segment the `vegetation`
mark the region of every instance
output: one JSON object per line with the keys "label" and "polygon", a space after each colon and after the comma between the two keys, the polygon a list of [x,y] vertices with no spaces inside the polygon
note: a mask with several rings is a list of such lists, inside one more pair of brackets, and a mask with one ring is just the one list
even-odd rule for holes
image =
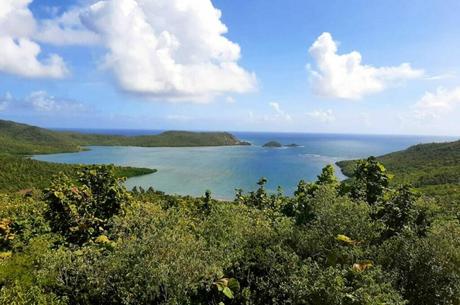
{"label": "vegetation", "polygon": [[42,194],[29,197],[13,194],[0,195],[0,304],[252,304],[377,305],[384,304],[409,305],[460,304],[460,223],[458,217],[442,215],[434,202],[417,194],[409,186],[393,187],[392,178],[375,158],[370,158],[359,163],[353,179],[341,184],[335,176],[333,166],[327,166],[314,182],[300,182],[294,196],[288,197],[279,192],[270,195],[265,189],[266,179],[260,179],[258,190],[247,194],[239,189],[233,202],[214,201],[209,191],[201,198],[170,196],[152,189],[127,191],[116,177],[111,167],[101,166],[82,167],[75,175],[59,174]]}
{"label": "vegetation", "polygon": [[72,141],[81,145],[117,146],[129,146],[152,147],[186,147],[211,146],[248,145],[244,142],[239,141],[236,137],[229,133],[225,132],[199,132],[177,131],[167,131],[157,135],[135,136],[94,135],[90,134],[66,133],[64,134]]}
{"label": "vegetation", "polygon": [[280,148],[284,146],[284,147],[293,148],[299,147],[299,145],[294,143],[289,144],[285,145],[283,145],[280,143],[276,141],[269,141],[263,145],[263,147],[274,148]]}
{"label": "vegetation", "polygon": [[[135,188],[130,192],[124,188],[121,177],[153,172],[149,169],[54,164],[28,159],[23,155],[71,150],[83,143],[79,136],[66,133],[56,133],[19,124],[18,137],[14,139],[3,130],[3,139],[7,139],[0,155],[0,304],[30,305],[185,304],[211,304],[220,305],[243,304],[354,305],[417,305],[460,304],[460,206],[433,199],[416,191],[404,182],[413,182],[422,191],[444,187],[449,198],[458,197],[457,181],[439,179],[438,168],[446,169],[446,177],[453,177],[458,161],[457,143],[427,145],[378,158],[341,163],[342,168],[353,178],[341,182],[337,179],[332,165],[325,167],[315,182],[300,181],[293,197],[285,196],[280,189],[274,195],[265,191],[266,179],[260,178],[258,190],[248,193],[238,189],[234,201],[226,202],[214,200],[209,190],[200,198],[173,196],[150,189]],[[381,162],[389,163],[389,171]],[[398,164],[407,161],[409,165]]]}
{"label": "vegetation", "polygon": [[[0,191],[15,192],[28,189],[42,189],[49,186],[52,180],[54,175],[63,172],[68,175],[74,176],[79,166],[75,165],[51,163],[34,160],[20,156],[5,154],[0,154]],[[131,177],[149,174],[156,172],[156,169],[127,167],[115,167],[115,173],[117,177]]]}
{"label": "vegetation", "polygon": [[99,146],[129,146],[152,147],[185,147],[208,146],[243,145],[249,144],[241,141],[230,133],[222,132],[197,132],[175,131],[167,131],[157,135],[135,136],[102,135],[92,134],[86,134],[71,132],[59,132],[9,121],[4,121],[0,120],[0,142],[3,144],[0,147],[0,153],[29,154],[68,152],[79,151],[84,146],[98,145]]}
{"label": "vegetation", "polygon": [[265,147],[274,148],[278,148],[282,147],[282,144],[276,141],[270,141],[266,143],[262,146]]}
{"label": "vegetation", "polygon": [[[93,145],[111,146],[115,145],[138,146],[209,146],[232,145],[247,145],[228,133],[211,132],[207,133],[172,131],[165,132],[158,135],[129,137],[108,135],[85,134],[66,132],[57,132],[33,126],[7,121],[0,120],[0,169],[0,191],[16,191],[35,188],[42,189],[49,185],[53,175],[63,172],[71,176],[75,174],[77,167],[72,165],[49,163],[33,160],[23,157],[29,155],[80,151],[84,146]],[[155,173],[155,169],[124,167],[116,167],[115,172],[118,177],[129,177]]]}
{"label": "vegetation", "polygon": [[[424,144],[413,146],[403,151],[395,152],[376,158],[379,162],[383,163],[388,170],[390,174],[394,175],[392,185],[405,184],[410,184],[422,192],[422,193],[435,198],[446,208],[450,210],[454,206],[460,206],[460,141],[455,142]],[[351,177],[359,161],[358,159],[353,161],[341,161],[337,163],[340,167],[345,175]]]}
{"label": "vegetation", "polygon": [[295,148],[300,146],[299,145],[294,143],[292,143],[290,144],[285,145],[285,147]]}
{"label": "vegetation", "polygon": [[28,125],[7,121],[0,120],[0,143],[3,143],[0,147],[0,153],[17,154],[24,155],[29,154],[69,152],[81,150],[81,148],[75,143],[68,140],[66,136],[60,133]]}

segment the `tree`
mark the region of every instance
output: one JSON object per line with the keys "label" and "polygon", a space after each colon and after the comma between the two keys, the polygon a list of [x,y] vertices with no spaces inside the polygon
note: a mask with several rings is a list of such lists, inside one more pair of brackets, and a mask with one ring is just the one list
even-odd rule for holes
{"label": "tree", "polygon": [[376,203],[383,195],[388,188],[391,177],[386,171],[385,167],[374,157],[370,157],[366,160],[359,161],[356,169],[354,173],[354,181],[351,187],[351,194],[354,199],[362,199],[372,205]]}
{"label": "tree", "polygon": [[317,184],[322,185],[329,185],[338,186],[339,182],[336,176],[335,175],[335,170],[333,165],[330,164],[328,165],[322,169],[322,173],[317,177]]}
{"label": "tree", "polygon": [[401,233],[403,229],[413,226],[415,221],[417,212],[415,208],[417,197],[417,195],[410,186],[402,186],[393,193],[389,199],[379,205],[376,215],[385,225],[386,229],[385,235],[388,237]]}
{"label": "tree", "polygon": [[[316,191],[318,190],[318,185],[315,183],[309,183],[302,180],[298,184],[296,191],[294,193],[294,200],[291,200],[292,212],[290,212],[296,219],[296,223],[299,225],[307,224],[309,222],[314,218],[314,213],[312,204],[312,200]],[[286,213],[286,215],[291,216]]]}

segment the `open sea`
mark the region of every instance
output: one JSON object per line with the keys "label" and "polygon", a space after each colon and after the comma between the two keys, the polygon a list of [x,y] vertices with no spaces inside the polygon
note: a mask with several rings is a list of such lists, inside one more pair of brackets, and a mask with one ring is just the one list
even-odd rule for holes
{"label": "open sea", "polygon": [[[254,190],[259,178],[264,177],[268,179],[267,189],[275,191],[279,185],[286,194],[292,194],[300,180],[314,180],[324,166],[341,160],[362,158],[372,155],[380,155],[404,149],[415,144],[456,140],[451,137],[362,135],[325,134],[279,133],[231,132],[241,140],[251,142],[251,146],[181,148],[103,147],[95,146],[84,152],[46,155],[35,155],[34,159],[51,162],[85,164],[110,164],[158,169],[157,173],[128,179],[126,186],[130,189],[135,186],[141,186],[146,189],[151,186],[155,189],[174,194],[200,196],[210,189],[214,198],[223,199],[233,199],[236,189],[240,188],[246,191]],[[161,131],[135,130],[72,130],[81,132],[126,135],[136,135],[155,134]],[[261,146],[272,139],[285,145],[295,143],[300,147],[266,148]],[[337,176],[344,178],[337,167]]]}

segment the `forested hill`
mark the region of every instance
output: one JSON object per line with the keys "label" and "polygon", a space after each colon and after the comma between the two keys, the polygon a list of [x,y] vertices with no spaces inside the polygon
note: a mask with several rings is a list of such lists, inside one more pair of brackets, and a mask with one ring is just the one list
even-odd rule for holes
{"label": "forested hill", "polygon": [[79,146],[75,143],[74,143],[64,134],[37,127],[13,122],[0,120],[0,153],[19,154],[51,153],[58,152],[67,152],[80,150]]}
{"label": "forested hill", "polygon": [[226,132],[201,132],[169,131],[156,135],[134,136],[101,135],[95,134],[85,134],[73,132],[60,132],[9,121],[0,120],[0,153],[29,154],[42,153],[68,152],[81,150],[82,146],[98,145],[107,146],[130,146],[153,147],[186,147],[209,146],[217,146],[238,145],[247,144],[239,140],[231,134]]}
{"label": "forested hill", "polygon": [[[439,143],[421,144],[413,146],[405,150],[392,153],[378,157],[377,159],[384,164],[388,171],[395,175],[393,182],[397,184],[411,184],[429,194],[439,197],[446,197],[460,199],[460,140],[455,142]],[[337,163],[344,174],[351,177],[357,161],[353,161],[341,161]]]}

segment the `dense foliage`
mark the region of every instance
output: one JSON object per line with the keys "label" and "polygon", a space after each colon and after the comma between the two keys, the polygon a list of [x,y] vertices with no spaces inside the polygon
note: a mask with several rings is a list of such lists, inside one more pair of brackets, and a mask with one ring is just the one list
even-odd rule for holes
{"label": "dense foliage", "polygon": [[[74,165],[51,163],[34,160],[20,156],[5,154],[0,154],[0,191],[6,191],[11,192],[29,189],[42,189],[49,186],[53,178],[53,176],[61,172],[74,177],[79,166]],[[131,177],[154,173],[157,170],[145,168],[123,167],[115,167],[115,173],[117,177]]]}
{"label": "dense foliage", "polygon": [[112,167],[102,166],[94,166],[89,168],[84,168],[79,172],[76,181],[64,174],[60,174],[48,189],[45,190],[44,199],[48,202],[49,208],[46,215],[53,231],[60,234],[66,238],[69,243],[77,244],[81,245],[91,239],[91,237],[98,236],[104,233],[109,227],[108,221],[115,215],[119,215],[129,203],[130,197],[128,193],[121,185],[123,179],[117,178],[114,174]]}
{"label": "dense foliage", "polygon": [[391,178],[380,163],[373,158],[361,162],[354,179],[341,184],[335,177],[332,166],[326,167],[315,182],[300,182],[294,196],[289,198],[280,191],[272,195],[265,191],[266,179],[260,179],[258,190],[248,193],[238,190],[234,202],[213,201],[210,191],[201,198],[171,196],[152,190],[136,189],[128,193],[113,174],[113,169],[104,166],[82,168],[77,175],[57,177],[41,196],[0,195],[0,304],[287,304],[350,305],[411,304],[415,305],[460,304],[460,222],[455,215],[448,217],[439,214],[435,203],[417,194],[408,186],[392,187]]}
{"label": "dense foliage", "polygon": [[[451,209],[452,206],[460,207],[460,141],[455,142],[423,144],[413,146],[405,150],[388,154],[377,158],[379,162],[383,163],[390,173],[394,175],[393,185],[404,184],[410,184],[421,191],[425,194],[438,199],[445,209]],[[341,168],[344,174],[351,177],[359,161],[341,161],[337,163]]]}

